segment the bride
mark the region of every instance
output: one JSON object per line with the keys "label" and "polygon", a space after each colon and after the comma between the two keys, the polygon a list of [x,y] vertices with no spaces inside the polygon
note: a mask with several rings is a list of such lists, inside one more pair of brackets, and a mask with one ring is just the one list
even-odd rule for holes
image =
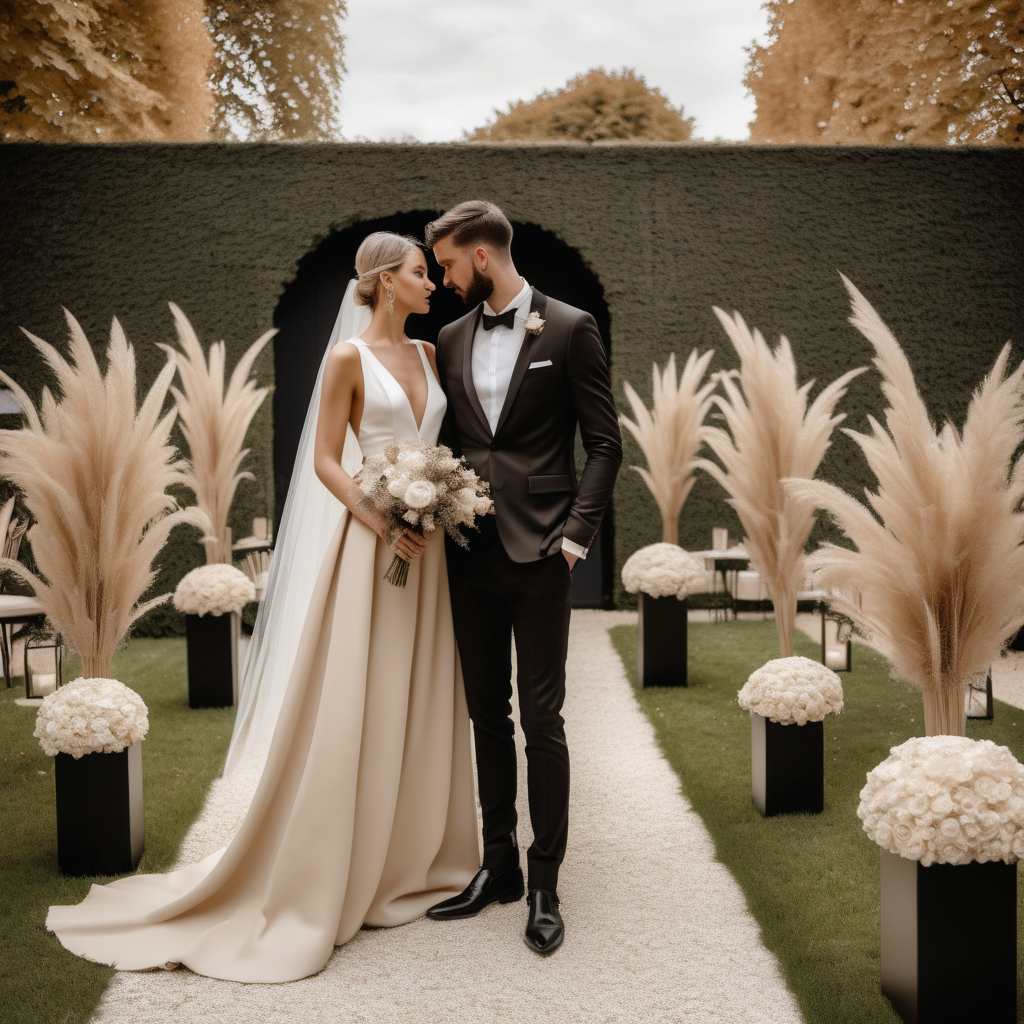
{"label": "bride", "polygon": [[[432,290],[423,253],[415,240],[380,231],[365,238],[314,392],[275,551],[270,579],[243,670],[242,695],[224,783],[265,760],[258,786],[242,826],[227,847],[200,862],[166,874],[132,876],[92,889],[81,905],[51,908],[46,923],[67,949],[83,957],[131,971],[182,964],[205,976],[244,982],[284,982],[315,974],[361,926],[392,926],[415,920],[438,901],[462,892],[480,866],[468,718],[453,630],[443,542],[404,531],[391,535],[386,525],[357,504],[362,492],[353,478],[364,456],[380,453],[387,444],[420,437],[435,445],[447,403],[436,376],[433,346],[404,337],[406,316],[427,311]],[[405,590],[382,579],[395,553],[411,563]]]}

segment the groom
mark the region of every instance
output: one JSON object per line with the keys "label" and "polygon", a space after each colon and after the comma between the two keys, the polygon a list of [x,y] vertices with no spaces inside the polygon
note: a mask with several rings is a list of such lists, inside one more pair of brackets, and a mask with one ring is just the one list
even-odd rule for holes
{"label": "groom", "polygon": [[[593,542],[612,491],[621,458],[621,439],[610,387],[607,357],[593,316],[534,290],[518,273],[511,258],[512,226],[499,208],[489,202],[463,202],[426,227],[426,240],[445,272],[444,283],[462,298],[471,312],[441,330],[436,348],[438,373],[448,399],[447,440],[490,485],[496,514],[484,518],[466,553],[451,543],[447,547],[454,624],[474,733],[484,841],[483,866],[463,894],[433,906],[427,915],[441,920],[473,916],[490,903],[521,899],[524,886],[516,835],[516,753],[511,712],[511,640],[515,636],[520,717],[526,741],[529,808],[535,838],[527,853],[528,919],[525,942],[540,955],[552,954],[565,937],[557,892],[558,871],[565,852],[568,825],[569,763],[562,716],[573,566]],[[574,455],[577,423],[587,457],[578,486]]]}

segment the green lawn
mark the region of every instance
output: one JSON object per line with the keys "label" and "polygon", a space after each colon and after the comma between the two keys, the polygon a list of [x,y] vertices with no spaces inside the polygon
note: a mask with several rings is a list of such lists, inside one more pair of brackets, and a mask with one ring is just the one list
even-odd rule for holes
{"label": "green lawn", "polygon": [[[809,1024],[895,1024],[900,1020],[879,990],[879,856],[877,846],[863,833],[856,809],[866,773],[886,757],[890,747],[924,731],[920,693],[890,678],[888,662],[870,649],[855,644],[852,673],[842,675],[846,707],[840,716],[829,716],[825,723],[825,809],[821,815],[796,815],[762,819],[752,804],[750,773],[750,716],[737,705],[736,694],[750,673],[779,652],[774,622],[689,624],[689,687],[637,690],[639,703],[654,725],[663,751],[679,776],[683,790],[708,827],[720,859],[735,875],[759,924],[767,947],[776,953]],[[993,723],[969,722],[968,735],[1006,745],[1024,761],[1024,712],[997,701]],[[609,632],[635,685],[636,627],[619,625]],[[820,658],[820,647],[798,632],[795,653]],[[1024,914],[1018,906],[1018,925],[1024,930]],[[1024,934],[1018,940],[1019,955],[1024,949]],[[1024,1009],[1024,992],[1017,1002]]]}
{"label": "green lawn", "polygon": [[[6,1024],[75,1024],[89,1020],[114,970],[73,956],[43,927],[48,905],[77,903],[85,896],[92,882],[111,879],[65,878],[58,873],[52,759],[44,756],[33,734],[35,711],[13,704],[24,690],[0,690],[0,1019]],[[202,806],[209,785],[219,771],[230,737],[235,709],[188,709],[185,639],[132,639],[114,659],[114,676],[140,693],[149,708],[150,731],[142,746],[145,805],[146,849],[139,871],[162,871],[174,862],[184,834]],[[65,679],[77,676],[77,665],[66,666]]]}

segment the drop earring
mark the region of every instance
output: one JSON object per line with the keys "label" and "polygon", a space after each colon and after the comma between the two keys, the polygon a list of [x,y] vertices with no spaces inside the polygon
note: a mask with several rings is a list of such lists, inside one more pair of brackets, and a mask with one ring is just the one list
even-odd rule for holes
{"label": "drop earring", "polygon": [[387,308],[389,317],[393,317],[394,313],[394,293],[391,289],[387,289]]}

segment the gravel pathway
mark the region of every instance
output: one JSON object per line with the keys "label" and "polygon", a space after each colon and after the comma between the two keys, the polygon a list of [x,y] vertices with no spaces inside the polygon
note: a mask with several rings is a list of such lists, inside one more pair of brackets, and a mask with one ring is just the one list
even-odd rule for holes
{"label": "gravel pathway", "polygon": [[[568,933],[564,946],[548,960],[537,957],[522,942],[526,903],[490,907],[474,920],[444,923],[423,919],[398,928],[360,931],[316,976],[285,985],[245,985],[207,979],[186,971],[116,974],[93,1021],[99,1024],[207,1024],[379,1022],[624,1022],[643,1021],[721,1024],[801,1022],[802,1018],[773,955],[765,949],[739,886],[716,857],[703,823],[680,793],[678,781],[656,746],[653,729],[636,704],[606,630],[614,624],[637,621],[634,612],[575,611],[572,619],[565,714],[573,771],[569,848],[559,889]],[[251,779],[218,780],[184,847],[182,862],[192,861],[223,844],[242,816]],[[519,837],[524,850],[531,840],[524,807]],[[525,776],[520,779],[521,804],[525,803]]]}

